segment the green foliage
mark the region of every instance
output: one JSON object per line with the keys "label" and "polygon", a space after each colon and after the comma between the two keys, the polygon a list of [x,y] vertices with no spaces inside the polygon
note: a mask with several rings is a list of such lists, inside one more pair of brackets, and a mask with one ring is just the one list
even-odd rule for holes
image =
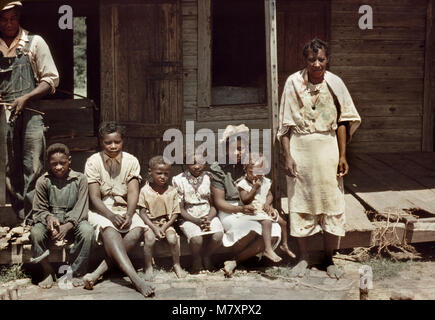
{"label": "green foliage", "polygon": [[22,268],[22,264],[14,264],[12,265],[0,266],[0,283],[5,283],[10,281],[15,280],[26,278],[29,278],[29,276],[23,272]]}
{"label": "green foliage", "polygon": [[74,49],[74,92],[85,95],[86,94],[87,78],[87,53],[86,49],[87,43],[86,22],[86,18],[82,17],[74,17],[74,35],[73,39]]}
{"label": "green foliage", "polygon": [[401,271],[408,270],[413,262],[414,261],[408,261],[404,262],[400,261],[396,261],[386,258],[381,257],[381,258],[372,257],[364,263],[368,265],[372,268],[373,276],[373,280],[384,280],[382,279],[397,277]]}

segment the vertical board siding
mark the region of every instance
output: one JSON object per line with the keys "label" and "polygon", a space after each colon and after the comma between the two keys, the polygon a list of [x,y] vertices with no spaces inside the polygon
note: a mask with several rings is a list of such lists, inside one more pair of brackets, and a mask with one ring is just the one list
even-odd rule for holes
{"label": "vertical board siding", "polygon": [[[421,151],[424,86],[424,73],[427,0],[410,1],[406,0],[391,1],[371,0],[364,1],[356,0],[331,0],[331,49],[330,70],[342,78],[349,90],[362,118],[362,124],[350,146],[350,150],[356,152],[394,152]],[[358,25],[359,18],[363,15],[358,13],[359,7],[364,4],[369,5],[373,8],[373,29],[361,30]]]}

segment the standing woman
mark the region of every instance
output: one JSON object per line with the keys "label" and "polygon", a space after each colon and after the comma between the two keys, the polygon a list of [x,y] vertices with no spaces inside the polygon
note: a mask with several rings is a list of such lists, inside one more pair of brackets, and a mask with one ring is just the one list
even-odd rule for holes
{"label": "standing woman", "polygon": [[343,273],[333,262],[332,258],[334,250],[338,249],[338,240],[345,235],[345,207],[342,177],[348,173],[349,168],[346,158],[346,145],[360,124],[361,120],[350,95],[342,80],[337,76],[326,70],[329,56],[328,44],[319,39],[313,39],[304,46],[303,53],[306,63],[306,68],[289,76],[285,84],[280,105],[279,126],[277,137],[280,141],[284,152],[289,209],[290,235],[297,238],[300,254],[298,263],[292,270],[293,276],[303,277],[308,267],[307,237],[322,231],[324,237],[325,259],[328,276],[339,279]]}

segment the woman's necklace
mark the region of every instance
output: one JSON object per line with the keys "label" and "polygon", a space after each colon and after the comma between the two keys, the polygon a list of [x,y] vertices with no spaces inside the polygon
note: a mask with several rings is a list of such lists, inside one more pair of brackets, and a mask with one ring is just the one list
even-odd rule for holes
{"label": "woman's necklace", "polygon": [[307,90],[311,96],[312,105],[311,107],[313,111],[314,109],[315,111],[317,102],[320,96],[320,92],[323,82],[322,82],[318,84],[313,84],[310,82],[308,82],[307,89]]}

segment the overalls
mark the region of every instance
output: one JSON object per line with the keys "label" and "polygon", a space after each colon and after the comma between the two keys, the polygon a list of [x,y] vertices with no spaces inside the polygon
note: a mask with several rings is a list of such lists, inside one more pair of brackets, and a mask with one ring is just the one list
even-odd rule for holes
{"label": "overalls", "polygon": [[[45,143],[43,119],[41,115],[24,109],[14,123],[6,123],[5,130],[7,148],[6,165],[6,187],[8,191],[13,209],[17,212],[20,219],[24,219],[29,217],[31,211],[36,180],[41,174],[44,166],[45,154]],[[0,57],[0,91],[2,102],[12,103],[16,99],[32,91],[36,86],[35,78],[28,54],[33,37],[30,35],[29,40],[23,48],[17,48],[17,57]]]}

